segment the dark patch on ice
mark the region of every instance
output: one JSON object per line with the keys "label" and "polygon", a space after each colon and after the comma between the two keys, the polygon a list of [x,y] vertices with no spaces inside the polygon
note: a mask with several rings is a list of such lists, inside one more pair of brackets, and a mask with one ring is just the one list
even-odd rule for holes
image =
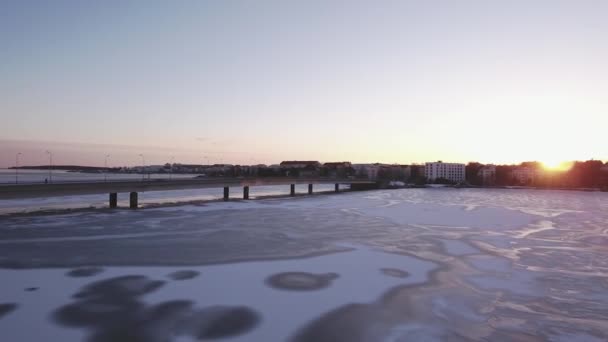
{"label": "dark patch on ice", "polygon": [[31,292],[35,291],[39,289],[39,287],[28,287],[24,289],[24,291]]}
{"label": "dark patch on ice", "polygon": [[19,306],[15,303],[0,303],[0,319],[6,315],[7,315],[16,309]]}
{"label": "dark patch on ice", "polygon": [[80,268],[76,268],[71,270],[66,273],[66,276],[75,277],[87,277],[96,275],[104,271],[104,269],[100,267],[82,267]]}
{"label": "dark patch on ice", "polygon": [[439,325],[413,321],[408,318],[406,313],[392,310],[379,303],[371,304],[350,304],[340,307],[325,314],[310,323],[296,333],[292,338],[292,342],[306,342],[310,341],[321,342],[360,342],[389,340],[394,341],[464,341],[461,337]]}
{"label": "dark patch on ice", "polygon": [[156,290],[164,285],[165,281],[151,280],[145,276],[139,275],[127,275],[103,280],[87,285],[79,292],[72,296],[75,298],[90,299],[94,300],[99,299],[109,299],[113,298],[113,302],[120,300],[134,300],[138,297]]}
{"label": "dark patch on ice", "polygon": [[[361,304],[350,304],[338,308],[323,315],[313,321],[296,333],[292,340],[295,342],[301,342],[314,341],[318,342],[343,341],[363,341],[364,335],[368,337],[370,341],[377,340],[381,340],[380,329],[382,327],[386,328],[382,315],[382,311],[381,307],[377,305]],[[380,324],[376,325],[376,329],[368,334],[365,328],[369,326],[378,319]]]}
{"label": "dark patch on ice", "polygon": [[388,276],[399,278],[405,278],[409,276],[409,273],[406,271],[394,268],[381,268],[380,271],[384,274]]}
{"label": "dark patch on ice", "polygon": [[179,271],[175,271],[166,276],[173,280],[186,280],[191,279],[197,277],[200,273],[196,271],[190,270],[181,270]]}
{"label": "dark patch on ice", "polygon": [[285,272],[272,275],[266,279],[266,284],[276,289],[298,291],[309,291],[322,289],[328,287],[331,283],[331,281],[337,278],[338,274],[334,273],[320,274],[315,274],[304,272]]}
{"label": "dark patch on ice", "polygon": [[60,324],[71,327],[88,328],[89,334],[85,341],[94,342],[110,341],[117,342],[137,342],[141,341],[160,342],[170,341],[176,335],[186,335],[196,338],[218,338],[239,335],[247,332],[254,328],[260,320],[259,315],[254,311],[246,307],[229,307],[217,306],[199,309],[195,309],[192,300],[173,300],[154,305],[147,305],[139,298],[164,286],[164,281],[152,280],[144,276],[130,275],[95,282],[86,286],[73,296],[75,301],[56,310],[53,314],[54,320]]}
{"label": "dark patch on ice", "polygon": [[255,327],[261,320],[259,315],[251,309],[243,306],[239,307],[227,307],[217,306],[200,310],[196,316],[203,318],[200,322],[197,322],[200,327],[199,333],[196,335],[200,339],[207,339],[224,338],[239,335],[248,331]]}
{"label": "dark patch on ice", "polygon": [[72,297],[78,300],[62,307],[54,313],[54,317],[60,324],[77,327],[91,327],[97,330],[106,330],[110,327],[115,328],[134,317],[143,311],[145,305],[138,300],[140,296],[154,291],[162,286],[165,282],[151,280],[144,276],[136,275],[129,275],[102,280],[85,286]]}

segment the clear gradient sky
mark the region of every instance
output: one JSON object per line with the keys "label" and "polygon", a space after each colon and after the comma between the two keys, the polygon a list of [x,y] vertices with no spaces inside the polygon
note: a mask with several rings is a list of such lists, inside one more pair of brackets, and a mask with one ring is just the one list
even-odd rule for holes
{"label": "clear gradient sky", "polygon": [[342,160],[373,162],[473,161],[503,163],[537,160],[553,163],[573,159],[608,159],[608,0],[415,1],[69,1],[4,1],[0,2],[0,167],[14,166],[15,152],[22,152],[22,164],[46,164],[45,148],[53,150],[56,164],[103,165],[104,155],[109,153],[112,166],[141,164],[138,154],[145,153],[148,164],[161,164],[174,156],[176,161],[197,163],[210,162],[243,163],[275,163],[285,159]]}

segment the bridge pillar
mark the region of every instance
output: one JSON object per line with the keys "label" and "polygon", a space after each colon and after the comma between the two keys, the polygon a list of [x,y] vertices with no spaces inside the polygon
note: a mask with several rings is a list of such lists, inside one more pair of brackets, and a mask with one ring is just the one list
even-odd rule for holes
{"label": "bridge pillar", "polygon": [[117,193],[110,193],[109,196],[109,207],[112,208],[117,208]]}
{"label": "bridge pillar", "polygon": [[247,200],[248,198],[249,200],[249,186],[244,186],[243,189],[243,199]]}
{"label": "bridge pillar", "polygon": [[224,187],[223,195],[223,199],[224,201],[228,201],[229,199],[229,187]]}
{"label": "bridge pillar", "polygon": [[308,193],[309,195],[313,193],[313,184],[308,184]]}
{"label": "bridge pillar", "polygon": [[290,196],[295,196],[295,184],[291,184],[290,187]]}
{"label": "bridge pillar", "polygon": [[136,192],[131,192],[130,195],[130,209],[137,209],[138,207],[138,193]]}
{"label": "bridge pillar", "polygon": [[339,192],[339,185],[337,182],[335,185],[335,192]]}

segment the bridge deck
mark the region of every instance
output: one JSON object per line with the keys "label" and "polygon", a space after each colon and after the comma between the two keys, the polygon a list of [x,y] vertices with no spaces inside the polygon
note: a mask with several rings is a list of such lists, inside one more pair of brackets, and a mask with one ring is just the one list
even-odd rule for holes
{"label": "bridge deck", "polygon": [[205,188],[241,187],[246,186],[280,185],[299,184],[375,184],[375,182],[367,180],[319,178],[230,178],[202,179],[176,179],[170,180],[166,179],[156,180],[122,181],[68,183],[26,184],[0,185],[0,199],[10,199],[65,196],[74,195],[100,194],[134,192],[175,190]]}

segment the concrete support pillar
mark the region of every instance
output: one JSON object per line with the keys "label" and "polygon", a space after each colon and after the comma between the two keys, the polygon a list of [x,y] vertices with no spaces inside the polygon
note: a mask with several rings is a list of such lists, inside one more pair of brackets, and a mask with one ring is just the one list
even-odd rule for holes
{"label": "concrete support pillar", "polygon": [[109,196],[109,207],[112,208],[117,208],[117,193],[110,193]]}
{"label": "concrete support pillar", "polygon": [[313,193],[313,184],[308,184],[308,193],[309,195]]}
{"label": "concrete support pillar", "polygon": [[244,186],[243,189],[243,199],[247,200],[248,198],[249,200],[249,186]]}
{"label": "concrete support pillar", "polygon": [[290,187],[290,196],[295,196],[295,184],[291,184]]}
{"label": "concrete support pillar", "polygon": [[339,185],[337,182],[335,185],[335,192],[339,192]]}
{"label": "concrete support pillar", "polygon": [[137,209],[138,207],[138,193],[136,192],[131,192],[130,195],[130,209]]}
{"label": "concrete support pillar", "polygon": [[228,201],[229,199],[229,187],[224,187],[223,195],[223,199],[224,201]]}

